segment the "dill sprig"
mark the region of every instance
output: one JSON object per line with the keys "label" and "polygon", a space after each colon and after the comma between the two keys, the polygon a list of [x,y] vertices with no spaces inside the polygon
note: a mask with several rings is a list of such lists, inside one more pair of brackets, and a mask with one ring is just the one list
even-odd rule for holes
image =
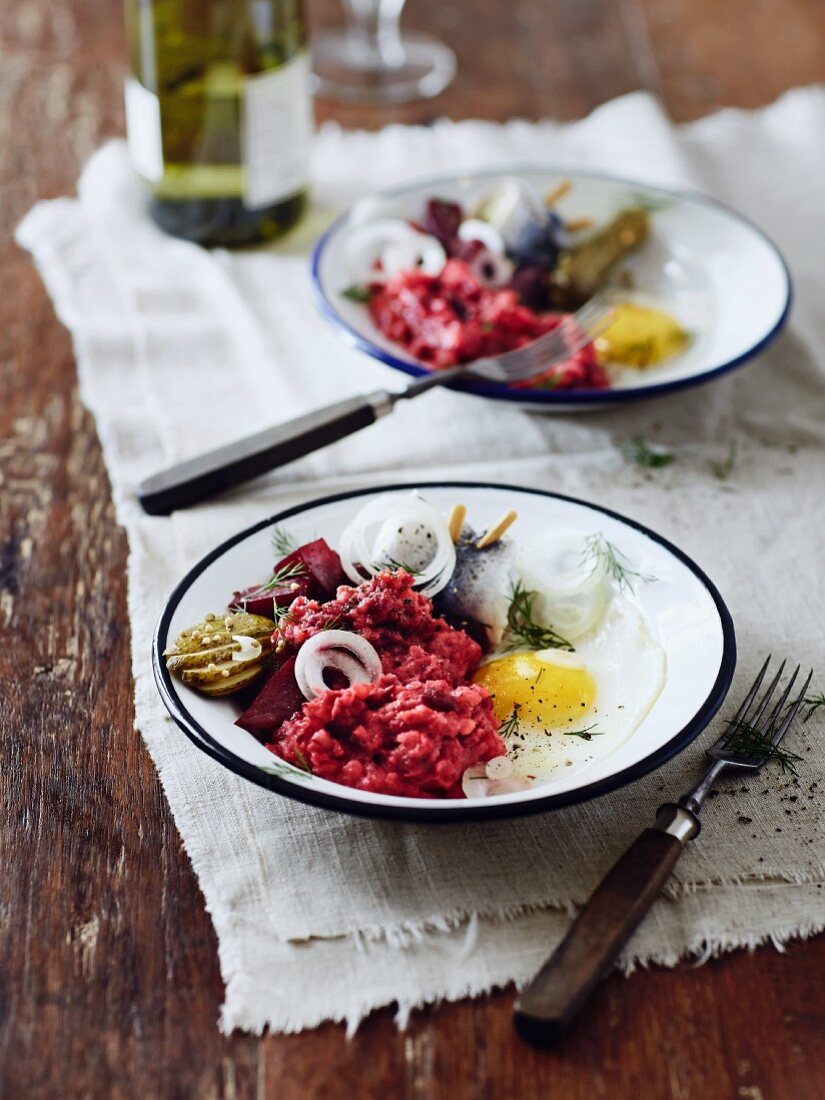
{"label": "dill sprig", "polygon": [[723,748],[726,754],[767,762],[772,761],[779,763],[783,771],[798,775],[796,764],[801,761],[802,757],[788,749],[772,743],[773,727],[763,731],[743,720],[734,718],[729,721],[733,728],[726,737],[723,743]]}
{"label": "dill sprig", "polygon": [[670,208],[676,200],[672,197],[664,195],[660,196],[640,191],[629,191],[626,195],[626,199],[620,207],[620,212],[628,210],[642,210],[649,214],[654,213]]}
{"label": "dill sprig", "polygon": [[731,441],[726,458],[722,460],[709,460],[708,465],[714,477],[721,481],[727,481],[732,473],[736,462],[738,450],[738,445],[736,441]]}
{"label": "dill sprig", "polygon": [[677,459],[674,453],[652,448],[648,443],[643,435],[638,434],[622,445],[622,453],[627,460],[641,467],[653,469],[665,467],[669,465]]}
{"label": "dill sprig", "polygon": [[638,368],[645,368],[656,362],[657,342],[655,337],[651,336],[626,345],[622,348],[625,361]]}
{"label": "dill sprig", "polygon": [[416,569],[405,563],[397,560],[391,557],[388,557],[376,563],[375,567],[392,571],[402,571],[414,576],[421,576],[421,571]]}
{"label": "dill sprig", "polygon": [[297,761],[296,766],[306,773],[312,773],[311,765],[300,748],[296,745],[293,745],[293,751]]}
{"label": "dill sprig", "polygon": [[337,629],[341,626],[342,620],[342,615],[336,615],[334,616],[328,616],[325,620],[321,627],[321,631],[333,630]]}
{"label": "dill sprig", "polygon": [[361,304],[365,304],[369,303],[371,297],[369,289],[366,287],[353,284],[341,291],[341,296],[347,299]]}
{"label": "dill sprig", "polygon": [[[276,571],[270,580],[253,592],[247,594],[238,601],[238,605],[246,612],[249,601],[258,598],[271,592],[302,576],[306,573],[306,568],[302,562],[295,562]],[[279,607],[273,600],[273,616],[276,622],[280,626],[289,609]]]}
{"label": "dill sprig", "polygon": [[597,723],[594,723],[581,729],[571,730],[563,730],[562,732],[567,736],[573,736],[588,741],[592,739],[592,737],[604,735],[604,731],[600,731],[596,729]]}
{"label": "dill sprig", "polygon": [[253,595],[257,596],[268,592],[280,587],[306,574],[306,566],[299,561],[283,567],[275,572],[270,580]]}
{"label": "dill sprig", "polygon": [[508,609],[506,634],[507,638],[507,650],[523,647],[535,650],[555,648],[574,652],[572,644],[551,628],[542,625],[536,620],[533,605],[537,593],[527,590],[520,580],[513,585],[511,592],[511,601]]}
{"label": "dill sprig", "polygon": [[274,603],[273,612],[273,618],[276,625],[276,630],[282,631],[283,627],[292,622],[293,617],[290,605],[280,606]]}
{"label": "dill sprig", "polygon": [[512,712],[508,718],[500,723],[499,733],[502,738],[506,740],[511,737],[518,734],[519,730],[519,712],[521,708],[521,704],[515,703],[513,707]]}
{"label": "dill sprig", "polygon": [[820,694],[805,697],[803,701],[803,705],[806,709],[804,720],[807,722],[812,716],[815,713],[825,706],[825,693],[818,693]]}
{"label": "dill sprig", "polygon": [[[312,776],[311,768],[304,758],[303,764],[289,762],[282,760],[265,765],[260,765],[261,770],[276,777],[294,780],[300,776]],[[295,748],[295,753],[296,757],[302,756],[299,749]]]}
{"label": "dill sprig", "polygon": [[647,583],[655,581],[655,577],[632,569],[626,556],[599,531],[586,538],[582,554],[582,560],[585,564],[592,562],[591,572],[595,572],[599,565],[603,565],[611,578],[621,590],[628,589],[632,591],[634,582],[638,580]]}
{"label": "dill sprig", "polygon": [[297,543],[295,538],[287,529],[280,525],[273,528],[271,539],[273,547],[280,557],[286,556],[297,548]]}

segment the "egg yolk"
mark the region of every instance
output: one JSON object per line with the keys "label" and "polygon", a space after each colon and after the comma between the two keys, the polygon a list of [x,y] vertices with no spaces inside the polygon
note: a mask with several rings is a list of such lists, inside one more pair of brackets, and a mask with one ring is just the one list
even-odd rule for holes
{"label": "egg yolk", "polygon": [[518,719],[528,725],[544,728],[552,728],[579,722],[589,712],[595,699],[596,685],[592,675],[573,655],[553,650],[518,653],[494,660],[478,669],[473,678],[475,682],[485,687],[493,697],[493,709],[499,721],[507,721],[517,709]]}
{"label": "egg yolk", "polygon": [[641,369],[656,365],[684,350],[690,339],[689,335],[674,318],[661,310],[626,302],[616,304],[608,324],[594,343],[603,360]]}

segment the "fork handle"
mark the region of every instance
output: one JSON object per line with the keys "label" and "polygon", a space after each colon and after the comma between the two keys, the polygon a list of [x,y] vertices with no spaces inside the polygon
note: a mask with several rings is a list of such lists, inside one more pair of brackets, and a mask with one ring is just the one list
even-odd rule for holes
{"label": "fork handle", "polygon": [[183,508],[326,446],[370,425],[391,410],[398,395],[380,390],[370,394],[344,399],[167,468],[143,481],[137,489],[138,499],[146,512],[153,515],[167,515],[176,509]]}
{"label": "fork handle", "polygon": [[602,880],[551,957],[518,999],[514,1007],[514,1022],[519,1035],[536,1045],[549,1046],[560,1037],[598,984],[612,967],[621,951],[643,919],[668,878],[686,843],[698,833],[700,825],[697,816],[682,806],[666,803],[658,812],[656,826],[643,831]]}

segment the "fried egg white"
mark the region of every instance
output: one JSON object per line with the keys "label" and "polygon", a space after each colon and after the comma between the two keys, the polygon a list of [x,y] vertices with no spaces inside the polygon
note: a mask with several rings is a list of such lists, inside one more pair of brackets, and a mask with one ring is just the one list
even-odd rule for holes
{"label": "fried egg white", "polygon": [[665,681],[666,657],[662,647],[654,640],[640,611],[626,598],[616,592],[598,626],[585,637],[577,640],[574,653],[554,649],[507,654],[481,665],[474,678],[491,692],[496,717],[504,724],[508,753],[518,774],[541,781],[579,770],[617,748],[636,730],[660,694]]}

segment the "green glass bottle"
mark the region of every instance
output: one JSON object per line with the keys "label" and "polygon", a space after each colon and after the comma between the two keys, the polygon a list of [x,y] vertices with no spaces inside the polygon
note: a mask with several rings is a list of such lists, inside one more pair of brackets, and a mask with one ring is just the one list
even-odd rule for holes
{"label": "green glass bottle", "polygon": [[148,186],[151,216],[167,232],[205,245],[232,247],[275,238],[296,223],[306,204],[308,159],[312,125],[308,83],[308,53],[301,0],[125,0],[131,71],[126,83],[126,113],[129,150],[133,164]]}

